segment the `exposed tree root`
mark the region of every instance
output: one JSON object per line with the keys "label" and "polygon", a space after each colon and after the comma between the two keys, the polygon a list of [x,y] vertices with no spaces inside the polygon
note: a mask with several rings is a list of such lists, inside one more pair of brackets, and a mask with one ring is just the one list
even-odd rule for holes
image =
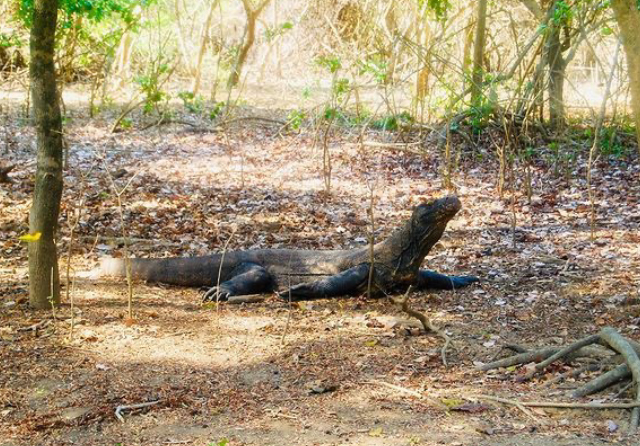
{"label": "exposed tree root", "polygon": [[[526,351],[480,366],[479,370],[486,371],[498,368],[535,362],[535,366],[523,378],[527,380],[542,372],[553,363],[559,360],[570,361],[579,357],[585,357],[593,361],[574,371],[567,372],[550,382],[555,385],[569,377],[576,377],[585,371],[598,371],[608,367],[610,370],[572,392],[571,396],[577,398],[601,391],[626,379],[632,378],[632,382],[625,389],[635,389],[635,397],[633,402],[619,403],[584,403],[522,402],[482,396],[478,397],[515,405],[520,408],[525,407],[546,407],[596,409],[615,408],[631,408],[632,412],[629,427],[629,433],[636,433],[640,419],[640,344],[623,336],[611,327],[605,327],[596,335],[589,336],[562,348],[549,347],[530,352]],[[593,344],[598,344],[616,353],[603,356],[600,348],[595,348]],[[617,362],[610,361],[612,358],[621,360]],[[625,392],[622,390],[616,397]]]}

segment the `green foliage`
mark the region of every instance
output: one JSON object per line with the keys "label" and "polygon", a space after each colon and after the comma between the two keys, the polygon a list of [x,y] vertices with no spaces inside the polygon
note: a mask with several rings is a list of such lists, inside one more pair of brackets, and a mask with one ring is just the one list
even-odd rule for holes
{"label": "green foliage", "polygon": [[129,118],[123,118],[120,122],[119,127],[125,130],[131,129],[133,126],[133,120]]}
{"label": "green foliage", "polygon": [[600,32],[602,36],[609,36],[613,34],[613,30],[608,26],[607,27],[606,25],[601,28]]}
{"label": "green foliage", "polygon": [[209,443],[207,446],[228,446],[229,442],[230,441],[226,438],[222,438],[216,442]]}
{"label": "green foliage", "polygon": [[209,117],[212,121],[219,117],[223,110],[226,102],[220,101],[219,102],[215,102],[210,112],[209,113]]}
{"label": "green foliage", "polygon": [[398,114],[390,115],[385,116],[379,119],[373,120],[371,123],[371,127],[377,129],[388,131],[393,131],[398,130],[401,126],[405,126],[409,125],[414,122],[414,121],[409,112],[405,111]]}
{"label": "green foliage", "polygon": [[366,58],[364,61],[358,61],[359,69],[360,74],[371,74],[377,82],[381,84],[386,82],[387,78],[387,64],[385,59],[383,55],[379,54],[375,54]]}
{"label": "green foliage", "polygon": [[315,61],[317,65],[328,70],[333,74],[337,72],[338,70],[342,68],[342,64],[340,58],[336,56],[319,56]]}
{"label": "green foliage", "polygon": [[[635,139],[635,130],[631,124],[623,122],[602,126],[600,133],[599,149],[604,156],[612,156],[618,158],[624,158],[634,152],[631,145],[625,142],[625,136]],[[584,140],[587,144],[593,141],[594,135],[594,130],[590,127],[586,127],[580,134],[576,135],[577,138]]]}
{"label": "green foliage", "polygon": [[418,0],[418,5],[422,8],[426,4],[428,9],[435,14],[436,18],[441,19],[445,18],[449,8],[451,7],[451,3],[447,0]]}
{"label": "green foliage", "polygon": [[324,120],[330,121],[334,120],[338,117],[339,113],[339,111],[334,107],[327,106],[324,111],[323,116]]}
{"label": "green foliage", "polygon": [[178,97],[183,101],[183,105],[189,112],[199,114],[203,112],[204,106],[204,98],[200,95],[196,96],[191,92],[188,91],[178,92]]}
{"label": "green foliage", "polygon": [[285,34],[289,30],[293,29],[293,23],[288,21],[281,24],[277,25],[273,27],[267,27],[264,32],[265,39],[270,42],[279,37]]}
{"label": "green foliage", "polygon": [[287,117],[287,121],[292,129],[297,130],[301,128],[303,122],[306,118],[306,113],[302,110],[294,110],[289,113]]}
{"label": "green foliage", "polygon": [[492,88],[487,94],[483,94],[478,97],[471,108],[471,112],[467,119],[468,124],[470,124],[472,128],[472,132],[476,134],[480,133],[487,125],[492,117],[497,106],[497,92]]}
{"label": "green foliage", "polygon": [[332,93],[337,100],[340,100],[349,90],[349,80],[345,78],[340,78],[335,81],[332,86]]}
{"label": "green foliage", "polygon": [[168,94],[161,89],[161,77],[169,71],[169,66],[165,63],[158,65],[157,69],[151,69],[148,74],[144,75],[136,76],[134,80],[144,97],[144,101],[143,110],[145,114],[151,113],[161,101],[169,98]]}
{"label": "green foliage", "polygon": [[558,2],[557,1],[553,14],[552,19],[555,25],[559,25],[568,23],[571,19],[573,15],[573,12],[570,4],[563,0]]}
{"label": "green foliage", "polygon": [[472,114],[469,116],[468,121],[472,128],[472,132],[475,134],[479,134],[487,125],[490,119],[493,114],[494,109],[492,105],[486,102],[483,102],[477,106],[472,108]]}
{"label": "green foliage", "polygon": [[[139,10],[150,5],[155,0],[59,0],[59,8],[63,13],[61,26],[66,27],[71,26],[72,20],[72,16],[77,15],[81,16],[93,22],[99,22],[112,15],[116,15],[129,26],[137,23]],[[30,27],[35,0],[20,0],[18,14],[26,26]]]}
{"label": "green foliage", "polygon": [[18,47],[22,45],[22,42],[19,37],[15,34],[0,33],[0,47],[6,48],[13,47]]}
{"label": "green foliage", "polygon": [[618,133],[618,128],[614,126],[610,126],[606,127],[603,127],[601,131],[600,148],[601,152],[605,155],[613,156],[619,158],[625,156],[625,147],[621,142]]}
{"label": "green foliage", "polygon": [[[56,57],[64,80],[73,80],[90,72],[104,74],[104,64],[114,55],[123,34],[128,30],[137,30],[141,24],[142,12],[157,0],[59,0],[58,6],[59,10],[56,37],[57,52]],[[14,17],[15,24],[24,32],[31,26],[34,7],[36,0],[14,0],[17,7]],[[27,44],[20,42],[20,47]]]}
{"label": "green foliage", "polygon": [[536,152],[535,148],[530,146],[528,146],[523,150],[522,155],[522,157],[525,161],[530,162],[535,158]]}

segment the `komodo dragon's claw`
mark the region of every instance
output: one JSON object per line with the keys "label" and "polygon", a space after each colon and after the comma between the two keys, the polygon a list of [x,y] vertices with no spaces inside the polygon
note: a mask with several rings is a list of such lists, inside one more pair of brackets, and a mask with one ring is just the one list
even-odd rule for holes
{"label": "komodo dragon's claw", "polygon": [[206,302],[227,301],[230,295],[228,291],[220,290],[218,286],[214,286],[209,289],[202,294],[202,301],[206,303]]}

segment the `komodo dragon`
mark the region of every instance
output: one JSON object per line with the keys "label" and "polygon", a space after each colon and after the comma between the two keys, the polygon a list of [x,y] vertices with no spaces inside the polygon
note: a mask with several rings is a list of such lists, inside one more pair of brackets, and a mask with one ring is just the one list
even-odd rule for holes
{"label": "komodo dragon", "polygon": [[[131,259],[132,278],[146,281],[193,287],[200,286],[212,287],[205,295],[205,300],[225,299],[229,297],[277,291],[282,298],[306,299],[358,294],[367,290],[371,262],[370,247],[349,250],[317,250],[263,249],[228,252],[201,257],[167,258],[161,259]],[[392,292],[412,285],[417,288],[456,289],[478,281],[474,276],[448,276],[420,268],[425,257],[441,237],[449,220],[461,209],[461,203],[456,196],[448,196],[415,207],[409,220],[385,240],[374,245],[373,280],[372,289],[379,294]],[[99,270],[100,275],[126,276],[123,259],[105,259]]]}

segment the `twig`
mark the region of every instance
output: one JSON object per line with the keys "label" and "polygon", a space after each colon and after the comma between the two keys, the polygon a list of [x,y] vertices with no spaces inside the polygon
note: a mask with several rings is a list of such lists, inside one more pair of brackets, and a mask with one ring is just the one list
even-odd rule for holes
{"label": "twig", "polygon": [[109,133],[115,133],[123,119],[136,108],[141,105],[146,101],[140,100],[136,102],[130,102],[128,106],[124,108],[120,115],[118,116],[113,124],[110,129]]}
{"label": "twig", "polygon": [[[285,346],[285,341],[290,325],[291,318],[292,314],[292,303],[291,282],[291,278],[290,273],[287,273],[288,287],[288,293],[287,306],[288,310],[287,314],[287,318],[283,332],[281,338],[281,346]],[[289,257],[289,261],[288,270],[290,272],[291,270],[292,253]]]}
{"label": "twig", "polygon": [[118,189],[118,188],[106,162],[106,155],[98,157],[102,163],[104,169],[116,198],[118,213],[120,218],[121,234],[124,242],[123,247],[123,258],[128,289],[128,297],[127,301],[128,307],[128,316],[129,320],[133,320],[133,283],[131,259],[130,260],[129,251],[128,232],[125,225],[125,220],[123,208],[122,196],[141,171],[137,171],[127,182],[122,189]]}
{"label": "twig", "polygon": [[158,404],[163,401],[160,398],[159,400],[148,402],[129,405],[125,405],[117,406],[115,410],[115,416],[119,421],[124,422],[125,420],[122,414],[123,411],[135,410],[152,406]]}
{"label": "twig", "polygon": [[367,183],[370,193],[370,197],[368,213],[370,218],[371,230],[369,238],[369,261],[370,263],[367,284],[367,299],[371,299],[372,288],[375,270],[375,217],[374,213],[375,203],[375,191],[377,181]]}
{"label": "twig", "polygon": [[224,245],[222,253],[221,258],[216,285],[216,311],[219,325],[219,310],[220,288],[220,284],[223,265],[224,267],[224,262],[228,247],[230,243],[238,228],[238,226],[236,226]]}
{"label": "twig", "polygon": [[18,332],[37,331],[38,329],[43,328],[47,325],[48,325],[50,321],[48,319],[44,319],[44,320],[30,326],[16,329]]}
{"label": "twig", "polygon": [[472,398],[491,400],[507,404],[518,405],[525,407],[556,408],[577,409],[591,409],[595,410],[618,409],[627,409],[640,407],[640,402],[616,403],[582,403],[560,402],[528,401],[520,401],[501,398],[484,395],[471,395]]}
{"label": "twig", "polygon": [[376,385],[386,387],[393,390],[415,397],[419,399],[426,400],[441,408],[447,407],[444,404],[435,399],[427,397],[427,396],[420,392],[416,391],[400,386],[396,385],[383,381],[365,381],[361,383],[363,384]]}
{"label": "twig", "polygon": [[419,320],[426,332],[433,332],[444,339],[445,343],[441,351],[442,362],[445,367],[449,367],[446,358],[446,351],[451,341],[450,337],[445,333],[434,325],[429,318],[427,318],[424,314],[409,307],[408,300],[408,296],[412,289],[410,285],[402,299],[390,298],[393,303],[401,307],[402,311]]}
{"label": "twig", "polygon": [[256,116],[248,116],[246,117],[238,117],[229,119],[216,124],[218,126],[225,126],[235,122],[246,120],[260,121],[270,123],[282,125],[286,125],[287,123],[281,120]]}
{"label": "twig", "polygon": [[[472,398],[481,399],[492,401],[515,406],[526,415],[535,421],[540,424],[547,424],[545,422],[534,415],[531,411],[526,408],[527,403],[514,400],[496,397],[485,395],[473,395]],[[537,407],[536,405],[532,407]]]}

